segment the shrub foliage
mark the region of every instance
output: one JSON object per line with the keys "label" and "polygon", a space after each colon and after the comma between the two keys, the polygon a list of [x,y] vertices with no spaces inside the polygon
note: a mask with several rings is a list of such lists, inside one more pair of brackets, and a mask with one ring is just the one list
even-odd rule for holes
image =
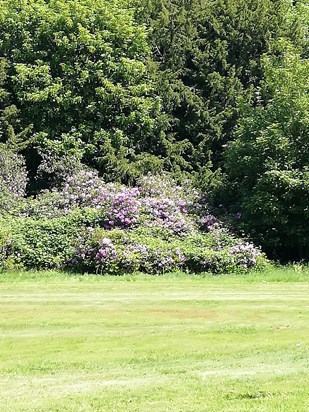
{"label": "shrub foliage", "polygon": [[[167,175],[160,178],[150,175],[140,180],[138,185],[134,188],[104,182],[93,172],[89,171],[68,179],[61,191],[44,194],[36,199],[26,198],[18,207],[14,206],[0,221],[5,230],[1,231],[1,267],[22,266],[26,268],[67,268],[84,272],[104,274],[118,274],[137,271],[153,274],[180,269],[196,273],[201,272],[224,273],[263,267],[266,261],[262,253],[252,245],[233,236],[217,222],[203,231],[199,223],[202,218],[211,217],[205,204],[200,206],[198,192],[189,189],[188,181],[186,187],[179,186]],[[46,202],[53,198],[56,202]]]}

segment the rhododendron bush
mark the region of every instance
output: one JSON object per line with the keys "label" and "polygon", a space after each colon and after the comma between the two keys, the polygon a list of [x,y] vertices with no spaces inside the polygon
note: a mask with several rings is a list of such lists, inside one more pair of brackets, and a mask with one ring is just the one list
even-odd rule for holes
{"label": "rhododendron bush", "polygon": [[22,199],[2,219],[2,224],[9,228],[10,237],[6,232],[1,248],[2,267],[8,262],[28,268],[68,268],[75,271],[102,274],[120,274],[138,271],[153,274],[176,270],[180,270],[197,273],[202,272],[222,273],[261,267],[266,263],[263,254],[253,245],[233,236],[216,217],[211,214],[205,199],[186,181],[180,186],[167,174],[159,176],[149,175],[139,179],[134,187],[111,183],[106,183],[92,170],[78,172],[65,180],[61,188],[42,192],[35,198]]}
{"label": "rhododendron bush", "polygon": [[23,157],[14,153],[4,146],[0,144],[0,211],[4,209],[8,209],[14,200],[23,197],[25,194],[27,182],[27,174],[25,164]]}

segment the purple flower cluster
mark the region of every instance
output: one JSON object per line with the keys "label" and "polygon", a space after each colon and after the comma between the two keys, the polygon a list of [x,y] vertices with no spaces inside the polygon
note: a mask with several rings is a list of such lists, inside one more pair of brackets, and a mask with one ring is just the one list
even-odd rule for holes
{"label": "purple flower cluster", "polygon": [[169,176],[163,176],[159,177],[148,175],[139,181],[137,187],[133,188],[128,187],[111,183],[106,183],[93,171],[86,172],[80,172],[74,176],[67,179],[62,190],[61,195],[63,199],[67,199],[68,209],[71,210],[76,207],[82,207],[86,206],[95,208],[101,211],[104,218],[105,216],[103,225],[105,229],[112,229],[116,227],[127,229],[139,224],[141,215],[143,215],[142,223],[147,226],[153,226],[160,227],[167,230],[172,233],[181,235],[188,232],[193,229],[194,225],[192,218],[189,211],[193,204],[194,200],[197,196],[197,192],[188,188],[189,182],[186,188],[179,186]]}
{"label": "purple flower cluster", "polygon": [[146,221],[148,226],[159,226],[170,231],[170,232],[181,235],[193,229],[193,223],[189,216],[183,212],[184,206],[180,206],[172,200],[168,198],[157,198],[147,197],[142,199],[142,204],[144,207],[144,211],[146,215]]}
{"label": "purple flower cluster", "polygon": [[25,195],[26,186],[28,181],[24,158],[20,155],[11,152],[3,146],[3,150],[0,145],[0,192],[4,193],[6,192],[11,197],[24,197]]}
{"label": "purple flower cluster", "polygon": [[89,206],[101,211],[103,216],[105,216],[103,225],[105,229],[111,229],[115,227],[119,227],[123,229],[129,228],[136,224],[139,218],[140,210],[141,205],[139,199],[140,194],[138,188],[130,188],[112,183],[105,183],[102,179],[98,177],[97,173],[92,171],[88,171],[69,178],[66,182],[62,192],[63,197],[69,198],[71,204],[71,208]]}
{"label": "purple flower cluster", "polygon": [[172,249],[152,248],[143,244],[134,242],[127,245],[123,252],[121,258],[121,264],[124,269],[131,271],[138,270],[149,273],[161,273],[181,268],[186,260],[185,256],[178,248]]}
{"label": "purple flower cluster", "polygon": [[107,229],[111,229],[115,227],[119,227],[123,229],[126,229],[136,225],[139,219],[140,211],[141,204],[137,197],[138,193],[137,189],[132,189],[126,188],[110,197],[108,204],[107,211],[107,218],[104,227]]}
{"label": "purple flower cluster", "polygon": [[95,255],[95,260],[98,264],[103,265],[109,262],[112,262],[116,260],[118,255],[115,247],[112,242],[109,238],[103,238],[101,242],[101,244]]}
{"label": "purple flower cluster", "polygon": [[186,261],[185,254],[178,248],[165,248],[149,246],[129,239],[123,240],[116,244],[109,238],[105,237],[100,240],[92,240],[92,233],[88,232],[84,241],[80,240],[80,245],[76,248],[74,258],[69,262],[83,270],[89,270],[98,273],[125,273],[137,271],[142,271],[148,273],[161,273],[182,268]]}
{"label": "purple flower cluster", "polygon": [[232,246],[229,250],[229,254],[233,256],[237,259],[237,263],[240,267],[241,266],[249,268],[254,267],[257,263],[257,258],[261,257],[262,255],[261,251],[252,244],[253,243],[243,243]]}
{"label": "purple flower cluster", "polygon": [[200,219],[200,226],[201,230],[208,232],[213,230],[215,229],[219,229],[220,227],[219,221],[212,215],[210,214],[209,214],[202,216]]}
{"label": "purple flower cluster", "polygon": [[110,238],[105,237],[98,241],[92,239],[93,230],[89,229],[85,235],[84,233],[84,238],[80,236],[79,239],[79,244],[75,251],[75,254],[73,258],[69,263],[78,267],[92,271],[102,274],[104,271],[108,273],[114,270],[114,266],[117,266],[118,260],[118,253],[115,246]]}
{"label": "purple flower cluster", "polygon": [[77,207],[90,206],[88,207],[94,206],[98,203],[100,199],[104,199],[105,197],[109,196],[111,190],[108,190],[103,180],[99,178],[97,172],[93,171],[81,171],[73,175],[68,177],[64,184],[63,188],[60,193],[68,201],[68,205],[70,209]]}
{"label": "purple flower cluster", "polygon": [[166,234],[183,236],[197,229],[196,217],[193,211],[193,205],[197,197],[197,192],[189,188],[188,181],[184,187],[178,185],[167,174],[160,177],[149,175],[140,180],[135,188],[113,183],[105,183],[98,175],[96,171],[79,171],[67,178],[64,183],[62,189],[42,192],[34,199],[27,199],[19,209],[19,215],[38,219],[58,217],[71,213],[74,209],[91,208],[94,212],[98,212],[98,223],[107,230],[116,228],[129,229],[141,226],[159,229]]}

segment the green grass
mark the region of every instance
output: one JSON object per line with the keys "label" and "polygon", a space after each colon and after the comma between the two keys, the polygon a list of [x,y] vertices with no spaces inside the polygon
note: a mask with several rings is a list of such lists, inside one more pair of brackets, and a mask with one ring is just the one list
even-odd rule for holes
{"label": "green grass", "polygon": [[0,275],[0,411],[49,411],[144,411],[173,411],[177,412],[210,411],[280,411],[297,412],[309,410],[309,270],[298,267],[274,269],[265,274],[256,274],[215,277],[203,276],[170,275],[154,277],[140,275],[119,277],[74,276],[52,272],[4,273]]}

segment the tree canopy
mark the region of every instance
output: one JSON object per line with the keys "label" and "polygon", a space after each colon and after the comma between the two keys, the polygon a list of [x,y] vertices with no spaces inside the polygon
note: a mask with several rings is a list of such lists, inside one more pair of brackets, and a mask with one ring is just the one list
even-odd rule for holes
{"label": "tree canopy", "polygon": [[154,58],[158,65],[158,82],[165,112],[170,116],[171,131],[179,141],[188,142],[185,158],[193,170],[203,170],[210,160],[215,168],[222,165],[222,147],[230,139],[238,118],[238,102],[248,89],[258,86],[263,76],[263,69],[261,65],[261,56],[270,51],[274,41],[283,37],[301,46],[304,35],[300,15],[291,6],[289,1],[281,0],[253,0],[249,2],[244,0],[215,0],[210,2],[206,0],[156,0],[148,2],[145,8],[148,13],[144,19],[151,28],[150,37]]}
{"label": "tree canopy", "polygon": [[134,10],[126,1],[53,0],[49,1],[37,0],[18,1],[7,0],[1,2],[0,19],[0,30],[1,80],[4,97],[1,103],[1,140],[20,147],[26,156],[29,168],[34,174],[40,159],[39,155],[45,152],[81,158],[83,162],[97,168],[109,179],[126,179],[135,169],[129,162],[138,167],[151,167],[151,163],[159,164],[164,147],[160,138],[162,129],[160,99],[155,93],[153,83],[147,72],[147,60],[150,54],[145,27],[134,22]]}
{"label": "tree canopy", "polygon": [[59,188],[72,172],[87,167],[95,169],[104,180],[131,184],[149,172],[170,171],[179,183],[190,177],[217,207],[221,202],[226,213],[241,213],[240,229],[279,257],[291,250],[291,256],[309,257],[308,192],[308,38],[309,9],[307,1],[271,0],[94,0],[0,0],[0,176],[4,176],[9,165],[13,171],[14,159],[18,159],[24,189],[27,183],[27,195],[38,195],[42,189]]}
{"label": "tree canopy", "polygon": [[226,151],[226,167],[233,193],[234,207],[242,211],[244,226],[259,243],[265,245],[269,251],[283,251],[289,257],[299,254],[299,258],[308,258],[309,250],[309,97],[309,61],[291,50],[278,57],[264,57],[265,78],[255,96],[256,104],[244,104],[236,133],[236,140],[229,145]]}

